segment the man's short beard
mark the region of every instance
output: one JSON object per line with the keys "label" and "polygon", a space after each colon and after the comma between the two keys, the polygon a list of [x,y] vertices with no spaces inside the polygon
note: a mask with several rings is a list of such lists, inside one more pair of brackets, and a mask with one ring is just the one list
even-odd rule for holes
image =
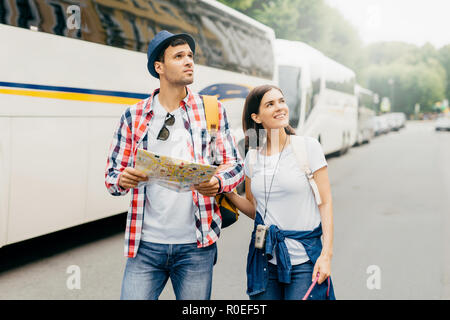
{"label": "man's short beard", "polygon": [[176,77],[171,75],[172,74],[162,74],[164,75],[160,75],[160,81],[163,77],[167,83],[171,85],[178,86],[186,86],[192,84],[194,80],[194,76],[192,73],[192,77],[189,78],[185,77],[181,77],[177,79]]}
{"label": "man's short beard", "polygon": [[185,86],[189,85],[193,83],[193,77],[190,79],[182,79],[174,81],[173,84],[181,86]]}

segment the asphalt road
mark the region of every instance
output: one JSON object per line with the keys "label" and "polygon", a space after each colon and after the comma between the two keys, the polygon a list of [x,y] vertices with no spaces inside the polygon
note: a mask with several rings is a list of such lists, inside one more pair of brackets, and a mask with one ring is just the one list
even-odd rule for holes
{"label": "asphalt road", "polygon": [[[334,254],[332,274],[337,299],[450,299],[450,132],[435,132],[431,122],[408,122],[405,129],[375,138],[371,143],[351,149],[345,156],[327,158],[332,188],[335,230]],[[125,260],[123,256],[123,240],[125,217],[121,215],[116,217],[6,247],[0,249],[0,299],[119,299]],[[212,299],[247,300],[245,266],[252,221],[242,215],[238,223],[224,230],[218,243],[219,258],[214,271]],[[175,299],[169,282],[160,299]],[[79,281],[73,281],[75,275],[79,275]]]}

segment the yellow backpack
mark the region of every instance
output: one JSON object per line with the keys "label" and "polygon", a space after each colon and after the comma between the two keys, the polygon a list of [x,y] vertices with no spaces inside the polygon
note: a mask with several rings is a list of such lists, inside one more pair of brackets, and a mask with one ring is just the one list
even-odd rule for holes
{"label": "yellow backpack", "polygon": [[[211,135],[215,137],[215,132],[218,128],[219,120],[219,113],[218,100],[216,96],[202,95],[204,107],[206,120],[207,124],[207,128]],[[215,196],[215,200],[219,207],[222,218],[222,228],[226,228],[238,220],[239,214],[238,209],[228,199],[224,194],[219,194]],[[236,193],[236,189],[232,191]]]}

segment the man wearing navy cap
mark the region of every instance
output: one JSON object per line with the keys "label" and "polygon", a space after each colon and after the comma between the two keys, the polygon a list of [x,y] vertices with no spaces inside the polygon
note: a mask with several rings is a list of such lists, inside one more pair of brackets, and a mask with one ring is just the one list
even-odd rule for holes
{"label": "man wearing navy cap", "polygon": [[[169,277],[177,299],[210,299],[213,266],[217,256],[216,242],[219,236],[222,220],[214,197],[217,193],[232,192],[243,180],[243,164],[230,131],[225,110],[219,102],[219,127],[214,139],[208,133],[202,97],[190,90],[187,86],[193,83],[195,42],[189,34],[173,34],[164,30],[155,35],[149,44],[147,68],[151,75],[160,80],[160,88],[155,90],[151,96],[126,109],[122,115],[113,137],[108,158],[105,183],[110,193],[115,196],[124,195],[132,189],[132,198],[128,213],[125,237],[125,256],[128,257],[122,285],[121,299],[158,299]],[[208,164],[216,163],[223,164],[225,169],[219,172],[208,182],[202,183],[187,191],[176,190],[159,182],[149,181],[145,174],[134,169],[134,157],[139,147],[156,153]]]}

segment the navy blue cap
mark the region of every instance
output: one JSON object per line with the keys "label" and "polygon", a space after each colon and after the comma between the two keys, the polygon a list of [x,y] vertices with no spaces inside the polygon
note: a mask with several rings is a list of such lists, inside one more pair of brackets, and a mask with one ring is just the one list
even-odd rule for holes
{"label": "navy blue cap", "polygon": [[159,74],[156,71],[154,67],[154,63],[163,48],[172,40],[176,38],[182,38],[187,42],[191,49],[194,54],[195,52],[195,42],[191,35],[185,33],[177,34],[173,34],[165,30],[162,30],[156,34],[154,38],[150,42],[148,48],[148,61],[147,66],[148,70],[153,77],[159,78]]}

